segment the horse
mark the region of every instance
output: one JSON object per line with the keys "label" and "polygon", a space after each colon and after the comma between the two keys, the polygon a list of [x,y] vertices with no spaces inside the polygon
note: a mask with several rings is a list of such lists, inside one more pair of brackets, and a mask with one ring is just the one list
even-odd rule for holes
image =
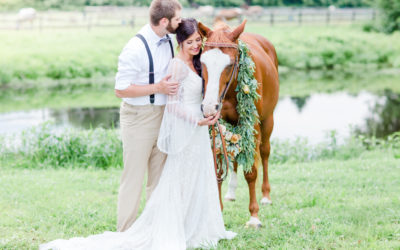
{"label": "horse", "polygon": [[214,23],[222,22],[234,19],[236,18],[240,20],[243,13],[243,10],[239,8],[232,8],[228,9],[222,9],[216,13],[214,21]]}
{"label": "horse", "polygon": [[17,29],[19,29],[22,23],[26,22],[30,22],[31,26],[32,29],[33,25],[33,21],[35,20],[37,12],[36,11],[34,8],[24,8],[20,9],[17,15]]}
{"label": "horse", "polygon": [[248,17],[259,19],[262,15],[264,11],[263,7],[256,5],[250,6],[246,4],[244,4],[240,7],[243,9],[244,9],[244,15]]}
{"label": "horse", "polygon": [[[259,117],[259,123],[255,125],[256,156],[250,173],[243,173],[248,184],[250,200],[249,204],[250,220],[246,222],[246,226],[256,227],[257,228],[263,226],[258,217],[259,206],[256,197],[256,182],[258,174],[258,160],[260,157],[263,168],[262,197],[261,204],[266,204],[271,203],[270,192],[270,185],[268,177],[268,160],[270,152],[270,138],[273,128],[274,121],[273,112],[278,100],[279,94],[279,82],[277,53],[272,43],[260,35],[248,33],[243,33],[246,23],[246,19],[236,28],[232,31],[228,25],[222,22],[216,23],[213,31],[199,21],[198,28],[200,33],[206,40],[201,56],[202,68],[202,73],[204,81],[204,98],[201,105],[204,117],[208,117],[216,114],[220,111],[221,116],[224,120],[233,125],[237,125],[239,118],[236,108],[238,102],[236,97],[237,75],[235,69],[237,64],[238,48],[238,38],[248,46],[251,57],[255,64],[255,69],[254,76],[259,84],[257,92],[261,96],[255,103]],[[238,163],[234,162],[234,171],[237,172]],[[220,191],[221,210],[223,208]],[[218,183],[219,191],[222,183]],[[235,185],[229,184],[230,188]],[[231,176],[235,177],[237,175],[233,174]]]}

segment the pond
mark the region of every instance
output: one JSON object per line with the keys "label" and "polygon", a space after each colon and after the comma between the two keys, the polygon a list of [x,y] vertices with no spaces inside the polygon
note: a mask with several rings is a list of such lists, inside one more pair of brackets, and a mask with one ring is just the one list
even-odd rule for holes
{"label": "pond", "polygon": [[[275,110],[275,124],[272,139],[294,139],[298,137],[306,137],[310,143],[317,143],[326,139],[328,134],[334,130],[340,139],[348,137],[352,131],[365,134],[381,137],[400,130],[400,95],[387,90],[384,95],[378,96],[364,91],[354,95],[343,92],[339,92],[328,94],[315,94],[304,97],[285,97],[280,99]],[[0,114],[0,134],[20,133],[22,131],[45,122],[52,121],[56,127],[61,129],[70,127],[84,129],[100,127],[106,128],[119,127],[119,107],[104,108],[39,109],[26,111],[10,112]]]}

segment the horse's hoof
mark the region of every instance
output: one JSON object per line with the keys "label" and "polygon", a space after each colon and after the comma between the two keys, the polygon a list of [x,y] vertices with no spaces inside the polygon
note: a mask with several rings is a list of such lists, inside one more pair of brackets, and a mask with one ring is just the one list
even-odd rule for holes
{"label": "horse's hoof", "polygon": [[262,205],[271,205],[272,203],[272,201],[266,197],[263,197],[260,202]]}
{"label": "horse's hoof", "polygon": [[231,195],[227,193],[224,198],[226,201],[235,201],[236,199],[234,195]]}
{"label": "horse's hoof", "polygon": [[246,223],[246,228],[253,227],[251,228],[255,228],[257,229],[262,227],[262,223],[261,222],[258,218],[254,217],[251,217],[249,221],[247,222]]}

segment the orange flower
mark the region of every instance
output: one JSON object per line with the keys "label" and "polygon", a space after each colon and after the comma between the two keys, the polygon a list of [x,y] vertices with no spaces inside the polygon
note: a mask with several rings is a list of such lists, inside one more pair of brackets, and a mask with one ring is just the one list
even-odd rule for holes
{"label": "orange flower", "polygon": [[235,134],[231,137],[231,142],[235,144],[239,141],[239,135]]}

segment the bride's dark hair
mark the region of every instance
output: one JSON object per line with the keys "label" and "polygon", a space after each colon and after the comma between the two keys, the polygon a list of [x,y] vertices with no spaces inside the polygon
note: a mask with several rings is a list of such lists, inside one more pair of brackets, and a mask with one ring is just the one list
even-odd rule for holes
{"label": "bride's dark hair", "polygon": [[[193,34],[198,31],[198,24],[196,20],[192,18],[182,18],[181,22],[176,30],[176,38],[178,43],[180,44]],[[197,73],[201,76],[201,67],[200,56],[202,51],[201,48],[199,54],[195,55],[193,58],[193,65]]]}

